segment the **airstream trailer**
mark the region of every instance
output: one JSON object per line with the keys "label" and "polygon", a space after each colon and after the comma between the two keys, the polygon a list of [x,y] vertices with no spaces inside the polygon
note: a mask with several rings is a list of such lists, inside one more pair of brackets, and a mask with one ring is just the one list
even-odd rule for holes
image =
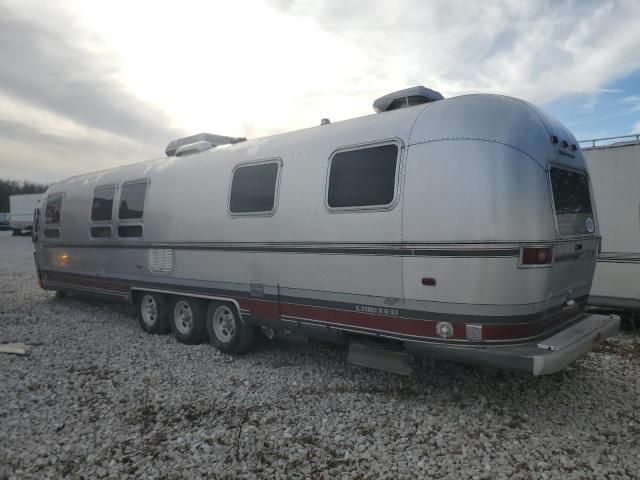
{"label": "airstream trailer", "polygon": [[237,353],[248,350],[256,332],[278,337],[316,338],[350,343],[349,357],[352,362],[408,374],[413,356],[429,356],[545,375],[558,371],[619,329],[619,318],[584,314],[600,239],[584,156],[571,133],[562,124],[525,101],[498,95],[471,95],[445,99],[433,90],[417,87],[378,98],[373,115],[335,123],[325,122],[313,128],[251,140],[204,134],[169,143],[165,158],[70,178],[52,185],[46,193],[34,232],[36,263],[42,287],[55,291],[93,294],[135,303],[141,327],[149,333],[172,332],[180,342],[198,343],[207,339],[222,352]]}
{"label": "airstream trailer", "polygon": [[[620,311],[632,311],[640,308],[640,191],[638,187],[640,183],[640,146],[639,135],[634,136],[591,140],[593,145],[583,149],[592,179],[593,190],[602,219],[600,223],[602,246],[598,259],[589,300],[589,305]],[[617,140],[624,140],[613,144],[597,145],[598,141]],[[633,141],[623,141],[631,137]]]}

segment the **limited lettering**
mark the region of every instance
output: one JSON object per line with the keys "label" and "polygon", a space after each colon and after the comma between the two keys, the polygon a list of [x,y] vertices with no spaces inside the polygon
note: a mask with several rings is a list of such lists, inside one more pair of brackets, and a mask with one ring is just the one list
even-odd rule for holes
{"label": "limited lettering", "polygon": [[398,310],[389,308],[371,306],[363,305],[356,305],[355,308],[357,312],[362,313],[391,316],[398,316]]}

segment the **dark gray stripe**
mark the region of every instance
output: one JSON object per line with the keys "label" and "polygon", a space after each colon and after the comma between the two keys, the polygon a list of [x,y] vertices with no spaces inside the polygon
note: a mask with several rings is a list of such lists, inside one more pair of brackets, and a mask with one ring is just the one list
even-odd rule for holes
{"label": "dark gray stripe", "polygon": [[47,242],[43,245],[50,248],[94,248],[117,249],[125,248],[131,249],[168,248],[179,250],[245,252],[268,253],[303,254],[363,255],[384,256],[415,256],[438,257],[519,257],[519,248],[421,248],[413,248],[401,243],[366,246],[367,244],[354,245],[335,244],[335,246],[314,243],[285,245],[275,244],[251,245],[240,243],[235,244],[167,243],[137,242],[125,242],[52,243]]}
{"label": "dark gray stripe", "polygon": [[574,252],[566,254],[562,254],[555,257],[554,263],[558,263],[566,261],[586,259],[594,258],[595,251],[591,250],[584,251]]}
{"label": "dark gray stripe", "polygon": [[599,264],[600,263],[611,263],[630,264],[640,264],[640,259],[598,259]]}
{"label": "dark gray stripe", "polygon": [[640,253],[634,252],[602,252],[598,258],[598,262],[607,263],[624,263],[635,264],[640,263]]}

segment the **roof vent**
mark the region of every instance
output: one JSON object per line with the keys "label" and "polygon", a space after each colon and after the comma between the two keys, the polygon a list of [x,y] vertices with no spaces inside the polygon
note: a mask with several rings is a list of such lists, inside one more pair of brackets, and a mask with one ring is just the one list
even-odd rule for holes
{"label": "roof vent", "polygon": [[192,143],[188,144],[179,146],[175,151],[175,156],[178,157],[185,156],[190,154],[202,152],[210,149],[214,147],[212,144],[206,141],[199,141]]}
{"label": "roof vent", "polygon": [[443,95],[438,92],[423,86],[417,86],[390,93],[379,98],[374,101],[373,106],[374,110],[378,113],[384,112],[401,108],[404,108],[444,99]]}
{"label": "roof vent", "polygon": [[207,133],[202,133],[171,141],[166,147],[165,152],[167,156],[177,156],[204,151],[217,146],[232,144],[241,142],[246,140],[246,138],[238,137],[231,137],[218,135]]}

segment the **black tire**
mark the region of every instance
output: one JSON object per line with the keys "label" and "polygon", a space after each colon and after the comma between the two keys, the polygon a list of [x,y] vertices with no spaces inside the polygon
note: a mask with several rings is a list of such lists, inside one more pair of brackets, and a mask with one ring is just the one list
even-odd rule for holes
{"label": "black tire", "polygon": [[193,345],[202,343],[206,338],[206,303],[201,299],[186,297],[175,297],[171,303],[171,307],[169,315],[172,332],[177,340],[182,343]]}
{"label": "black tire", "polygon": [[170,331],[168,316],[167,300],[165,295],[149,292],[140,292],[136,297],[136,316],[141,327],[146,332],[152,334],[164,334]]}
{"label": "black tire", "polygon": [[17,229],[13,229],[12,236],[20,236],[21,234],[21,230]]}
{"label": "black tire", "polygon": [[68,297],[68,293],[67,292],[58,290],[55,293],[56,298],[60,299],[64,299]]}
{"label": "black tire", "polygon": [[[255,335],[255,326],[247,324],[241,320],[236,308],[232,304],[217,302],[211,302],[207,310],[206,321],[206,326],[210,344],[222,352],[230,354],[240,354],[246,352],[252,345]],[[216,329],[216,322],[218,325]]]}

